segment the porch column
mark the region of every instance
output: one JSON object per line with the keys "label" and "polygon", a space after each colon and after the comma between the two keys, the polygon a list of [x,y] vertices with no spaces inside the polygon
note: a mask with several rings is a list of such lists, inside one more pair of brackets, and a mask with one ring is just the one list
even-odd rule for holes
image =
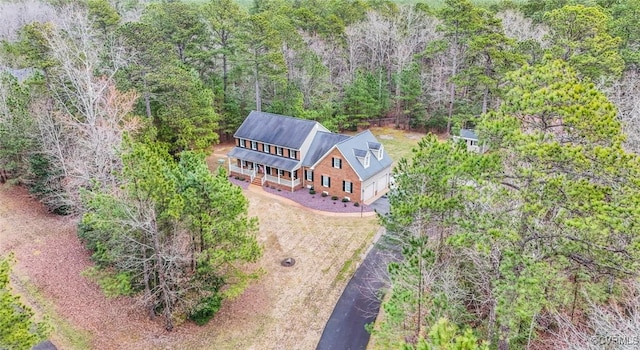
{"label": "porch column", "polygon": [[280,181],[280,173],[279,169],[277,170],[278,176],[278,184],[282,183]]}

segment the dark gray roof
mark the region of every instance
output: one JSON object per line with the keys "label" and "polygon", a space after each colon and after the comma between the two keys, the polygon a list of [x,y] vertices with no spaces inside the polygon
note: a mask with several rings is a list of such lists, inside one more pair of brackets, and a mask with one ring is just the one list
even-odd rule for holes
{"label": "dark gray roof", "polygon": [[57,350],[57,348],[51,341],[47,340],[36,345],[31,349],[34,350]]}
{"label": "dark gray roof", "polygon": [[269,113],[252,111],[244,121],[233,137],[254,140],[270,144],[298,150],[301,146],[312,130],[318,123],[314,121],[299,119],[291,117]]}
{"label": "dark gray roof", "polygon": [[351,137],[347,135],[319,131],[315,135],[308,152],[303,161],[302,166],[312,166],[335,145],[340,142]]}
{"label": "dark gray roof", "polygon": [[368,149],[379,150],[381,146],[381,144],[376,142],[367,142],[368,146]]}
{"label": "dark gray roof", "polygon": [[[382,170],[392,165],[392,160],[383,148],[383,156],[379,161],[373,152],[368,150],[368,143],[377,143],[375,136],[368,130],[367,130],[338,144],[337,147],[354,170],[358,175],[362,181],[366,180],[373,176]],[[356,157],[364,157],[368,151],[370,154],[370,164],[366,169]]]}
{"label": "dark gray roof", "polygon": [[11,68],[7,67],[1,67],[0,65],[0,72],[4,71],[15,77],[19,82],[21,82],[28,78],[28,77],[34,73],[34,71],[32,68],[16,69]]}
{"label": "dark gray roof", "polygon": [[267,166],[288,171],[292,171],[298,167],[300,163],[299,161],[265,153],[244,148],[235,147],[228,154],[227,156],[253,162]]}
{"label": "dark gray roof", "polygon": [[460,132],[460,137],[464,139],[478,140],[479,139],[474,130],[470,129],[461,129]]}
{"label": "dark gray roof", "polygon": [[353,149],[353,152],[356,157],[365,157],[367,153],[367,151],[365,150],[357,149]]}

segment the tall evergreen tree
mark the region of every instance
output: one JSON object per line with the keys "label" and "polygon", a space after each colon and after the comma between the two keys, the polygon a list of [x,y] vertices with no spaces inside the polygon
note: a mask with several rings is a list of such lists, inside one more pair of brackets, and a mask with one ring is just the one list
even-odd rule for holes
{"label": "tall evergreen tree", "polygon": [[34,314],[32,310],[21,302],[19,297],[14,294],[10,287],[9,282],[10,272],[13,261],[13,255],[0,258],[0,348],[5,349],[26,350],[30,349],[46,338],[50,330],[48,324],[44,322],[36,322],[34,318]]}

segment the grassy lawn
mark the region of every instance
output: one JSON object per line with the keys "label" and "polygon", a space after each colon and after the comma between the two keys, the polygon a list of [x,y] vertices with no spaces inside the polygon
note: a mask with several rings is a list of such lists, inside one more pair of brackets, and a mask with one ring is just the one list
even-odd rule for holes
{"label": "grassy lawn", "polygon": [[[179,344],[179,348],[210,348],[213,343],[216,349],[315,349],[325,324],[349,278],[362,258],[362,247],[370,244],[375,233],[378,229],[377,219],[373,217],[357,218],[346,218],[318,215],[302,209],[291,209],[286,205],[255,192],[245,191],[250,203],[250,215],[258,216],[260,220],[259,241],[264,245],[264,256],[257,265],[267,273],[236,300],[226,304],[210,324],[204,327],[200,337],[195,337]],[[286,257],[292,257],[297,261],[293,267],[282,267],[279,262]]]}
{"label": "grassy lawn", "polygon": [[426,135],[422,133],[408,133],[405,131],[389,127],[375,127],[370,129],[371,131],[384,146],[384,148],[394,161],[395,165],[402,158],[411,158],[411,150],[416,147],[421,138]]}
{"label": "grassy lawn", "polygon": [[[258,239],[264,248],[264,256],[251,268],[261,268],[265,273],[237,299],[226,302],[213,320],[207,325],[200,327],[190,323],[181,324],[174,332],[165,332],[160,319],[150,322],[136,299],[123,297],[107,299],[95,284],[80,274],[91,265],[88,254],[77,239],[74,219],[49,215],[22,190],[17,191],[6,186],[0,186],[0,253],[16,252],[17,263],[14,272],[20,282],[17,289],[40,314],[48,315],[54,330],[51,338],[55,344],[64,349],[84,349],[89,348],[114,349],[314,349],[337,300],[379,227],[375,217],[354,218],[318,215],[304,209],[294,208],[258,192],[244,191],[250,203],[249,214],[258,217],[260,222]],[[282,267],[279,262],[286,257],[293,257],[297,263],[292,267]]]}
{"label": "grassy lawn", "polygon": [[[94,282],[81,275],[92,264],[89,255],[76,236],[76,219],[50,215],[22,189],[0,185],[0,253],[16,252],[17,263],[14,270],[15,287],[35,309],[39,315],[47,315],[54,328],[51,338],[55,344],[66,349],[100,348],[105,349],[161,349],[174,348],[197,349],[269,349],[273,348],[314,349],[337,300],[379,227],[376,217],[355,218],[315,214],[307,210],[293,207],[258,192],[244,191],[250,203],[250,215],[258,217],[260,222],[259,241],[264,246],[264,256],[251,268],[260,268],[265,273],[237,299],[227,302],[210,324],[200,327],[187,322],[170,333],[164,331],[161,321],[149,321],[135,298],[106,298]],[[411,150],[423,135],[389,128],[373,128],[372,131],[395,161],[411,155]],[[218,145],[208,160],[210,168],[216,169],[218,159],[223,159],[233,145]],[[297,260],[293,267],[283,268],[279,262],[288,256]]]}

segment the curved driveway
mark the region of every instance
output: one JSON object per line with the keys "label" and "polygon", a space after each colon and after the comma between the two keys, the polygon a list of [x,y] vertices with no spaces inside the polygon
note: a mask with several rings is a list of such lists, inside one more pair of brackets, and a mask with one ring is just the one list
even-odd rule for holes
{"label": "curved driveway", "polygon": [[[386,282],[386,267],[391,255],[386,251],[381,251],[375,247],[375,238],[373,245],[363,261],[347,285],[336,305],[326,325],[316,350],[355,350],[366,349],[370,335],[365,329],[365,325],[375,321],[380,307],[380,299],[379,292]],[[383,215],[389,211],[388,200],[384,197],[377,201],[377,211]],[[376,237],[380,237],[386,231],[382,227]]]}

